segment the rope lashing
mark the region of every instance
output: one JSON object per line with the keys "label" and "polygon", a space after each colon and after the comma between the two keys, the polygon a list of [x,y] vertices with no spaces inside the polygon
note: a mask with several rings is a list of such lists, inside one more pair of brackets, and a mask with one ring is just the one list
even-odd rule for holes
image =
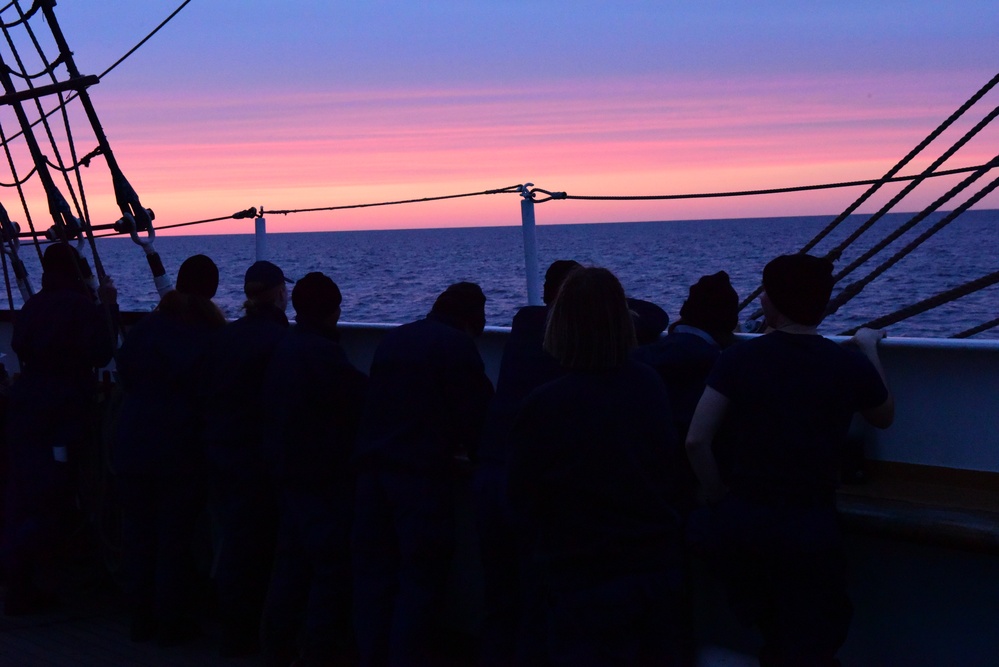
{"label": "rope lashing", "polygon": [[999,283],[999,270],[980,278],[966,283],[901,309],[885,316],[877,318],[859,326],[847,330],[838,335],[849,336],[854,334],[861,328],[870,328],[877,329],[886,327],[962,297]]}

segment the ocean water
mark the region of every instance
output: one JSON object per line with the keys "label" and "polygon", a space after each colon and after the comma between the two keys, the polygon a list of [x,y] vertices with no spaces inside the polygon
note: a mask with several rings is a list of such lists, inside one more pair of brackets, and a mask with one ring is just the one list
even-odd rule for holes
{"label": "ocean water", "polygon": [[[314,270],[329,274],[343,290],[343,321],[402,323],[427,314],[437,294],[453,281],[468,280],[479,283],[487,296],[487,324],[509,326],[515,311],[527,302],[522,231],[515,227],[346,232],[272,233],[267,236],[268,256],[293,279]],[[833,218],[820,216],[666,222],[610,223],[538,226],[537,235],[541,273],[553,259],[571,259],[613,270],[629,295],[657,303],[675,319],[692,283],[705,274],[726,270],[741,298],[759,285],[763,265],[776,255],[797,251]],[[999,269],[999,210],[968,211],[886,272],[820,326],[820,332],[833,335]],[[199,252],[213,257],[220,269],[220,286],[216,301],[229,318],[241,316],[243,272],[256,259],[253,235],[158,237],[155,244],[171,277],[185,257]],[[999,286],[994,286],[889,327],[889,335],[945,337],[990,320],[999,315]],[[106,238],[97,240],[100,259],[117,284],[122,309],[143,311],[155,307],[157,297],[143,251],[128,239]],[[837,268],[844,266],[911,216],[893,213],[881,220],[848,249]],[[843,280],[838,288],[860,278],[933,223],[927,220]],[[855,215],[811,252],[826,253],[867,218]],[[36,290],[41,283],[35,248],[25,245],[20,252]],[[977,338],[999,338],[995,328]],[[742,312],[745,320],[756,307],[753,303]]]}

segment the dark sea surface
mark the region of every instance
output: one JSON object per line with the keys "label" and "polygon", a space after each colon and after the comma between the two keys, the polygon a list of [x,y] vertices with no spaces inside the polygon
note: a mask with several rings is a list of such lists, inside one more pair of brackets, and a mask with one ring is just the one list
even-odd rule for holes
{"label": "dark sea surface", "polygon": [[[514,227],[268,234],[268,256],[293,279],[314,270],[329,274],[343,290],[343,321],[401,323],[426,315],[438,293],[455,280],[478,281],[487,296],[487,324],[509,326],[516,310],[527,302],[522,229]],[[774,256],[797,251],[833,218],[819,216],[666,222],[610,223],[538,226],[537,236],[541,274],[554,259],[574,258],[582,263],[607,267],[619,277],[628,295],[657,303],[675,319],[691,285],[703,274],[726,270],[741,298],[759,285],[762,268]],[[833,335],[999,269],[999,210],[966,212],[882,275],[820,327],[820,332]],[[231,319],[241,315],[243,272],[254,260],[255,244],[253,235],[158,237],[155,244],[171,277],[187,255],[205,252],[220,266],[221,282],[216,302]],[[946,337],[999,316],[999,284],[889,327],[891,336]],[[150,310],[158,300],[143,251],[127,238],[97,239],[101,261],[118,286],[120,305],[127,310]],[[837,271],[911,217],[908,213],[887,215],[849,247],[837,265]],[[836,290],[862,277],[930,226],[939,217],[923,222],[839,283]],[[812,252],[825,254],[868,217],[857,215],[842,224]],[[35,248],[24,245],[21,253],[35,289],[41,285]],[[994,329],[976,338],[999,338],[999,330]],[[744,320],[757,308],[755,303],[742,311]]]}

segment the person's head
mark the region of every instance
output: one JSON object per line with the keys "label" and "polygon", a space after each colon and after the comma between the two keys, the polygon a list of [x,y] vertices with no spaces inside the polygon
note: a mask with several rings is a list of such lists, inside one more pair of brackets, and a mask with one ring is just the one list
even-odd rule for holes
{"label": "person's head", "polygon": [[809,326],[816,326],[822,321],[833,287],[833,263],[827,259],[804,254],[792,254],[777,257],[766,265],[763,272],[764,293],[760,300],[768,321],[774,325],[781,315],[792,323]]}
{"label": "person's head", "polygon": [[342,295],[337,285],[331,278],[320,272],[311,272],[296,282],[292,292],[292,303],[296,313],[296,321],[300,324],[311,326],[334,326],[339,319],[341,312]]}
{"label": "person's head", "polygon": [[68,289],[78,291],[89,296],[94,296],[86,286],[85,277],[91,274],[89,266],[74,246],[64,242],[57,242],[49,245],[43,253],[42,262],[42,289]]}
{"label": "person's head", "polygon": [[680,310],[680,323],[692,326],[702,330],[709,334],[720,343],[725,343],[732,335],[738,324],[738,296],[731,284],[727,272],[721,271],[714,274],[702,276],[696,283],[690,286],[688,296]]}
{"label": "person's head", "polygon": [[471,282],[460,282],[451,285],[437,297],[430,314],[468,332],[473,337],[481,334],[485,325],[485,308],[486,298],[480,287],[476,284]]}
{"label": "person's head", "polygon": [[555,260],[548,268],[545,275],[545,281],[543,289],[543,299],[544,303],[550,305],[555,299],[561,286],[568,274],[575,269],[582,267],[576,260]]}
{"label": "person's head", "polygon": [[656,341],[669,324],[669,315],[663,308],[651,302],[629,297],[626,301],[633,320],[633,324],[638,345],[645,345]]}
{"label": "person's head", "polygon": [[197,254],[186,259],[182,264],[177,274],[176,289],[179,293],[197,295],[210,300],[216,294],[219,280],[219,272],[215,263],[208,256],[201,254]]}
{"label": "person's head", "polygon": [[245,306],[249,310],[267,305],[272,305],[283,311],[287,304],[287,284],[293,282],[285,277],[281,269],[270,261],[260,260],[251,265],[247,270],[244,277],[244,292],[247,298]]}
{"label": "person's head", "polygon": [[571,272],[563,284],[551,309],[545,333],[544,349],[563,366],[571,370],[596,371],[619,367],[627,360],[631,351],[637,345],[634,327],[623,289],[617,278],[607,269],[595,267],[583,267]]}

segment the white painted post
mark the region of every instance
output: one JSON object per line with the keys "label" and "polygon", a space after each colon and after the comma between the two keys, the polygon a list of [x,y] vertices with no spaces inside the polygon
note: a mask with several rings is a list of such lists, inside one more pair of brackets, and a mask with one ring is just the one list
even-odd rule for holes
{"label": "white painted post", "polygon": [[530,188],[534,186],[531,182],[521,186],[520,192],[522,196],[521,205],[522,227],[524,242],[525,266],[527,285],[528,305],[542,305],[541,288],[536,236],[536,226],[534,208],[534,202]]}
{"label": "white painted post", "polygon": [[266,225],[266,221],[264,217],[260,216],[255,218],[255,247],[256,261],[267,260]]}

